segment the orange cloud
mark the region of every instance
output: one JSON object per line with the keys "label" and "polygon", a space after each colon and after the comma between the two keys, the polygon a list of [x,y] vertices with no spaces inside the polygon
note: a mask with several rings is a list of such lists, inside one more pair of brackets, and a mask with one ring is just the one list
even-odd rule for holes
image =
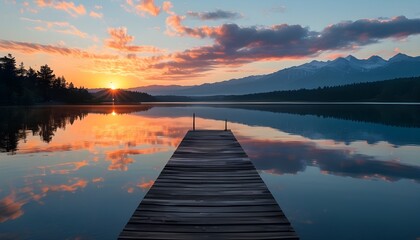
{"label": "orange cloud", "polygon": [[156,5],[154,0],[143,0],[134,2],[133,0],[126,0],[126,5],[122,5],[122,6],[125,10],[129,12],[133,12],[132,8],[133,9],[139,14],[143,16],[146,13],[153,16],[157,16],[158,15],[163,11],[169,14],[175,14],[170,10],[173,6],[170,1],[165,1],[163,2],[161,7]]}
{"label": "orange cloud", "polygon": [[87,38],[88,34],[79,30],[79,29],[72,25],[68,22],[57,22],[38,20],[39,19],[20,18],[23,20],[40,24],[33,29],[40,31],[44,31],[51,30],[51,31],[60,33],[65,34],[77,36],[81,38]]}
{"label": "orange cloud", "polygon": [[104,178],[103,177],[100,177],[92,179],[93,184],[94,183],[103,182],[104,180]]}
{"label": "orange cloud", "polygon": [[134,187],[129,187],[127,190],[128,193],[133,193],[134,191]]}
{"label": "orange cloud", "polygon": [[94,11],[90,11],[89,16],[91,16],[93,18],[98,18],[99,19],[103,17],[103,15],[104,14],[100,13]]}
{"label": "orange cloud", "polygon": [[77,6],[72,2],[61,1],[47,0],[36,0],[36,4],[40,7],[48,7],[64,11],[71,15],[71,16],[75,17],[79,15],[83,15],[86,14],[86,10],[84,6],[81,4]]}
{"label": "orange cloud", "polygon": [[[41,191],[36,194],[33,187],[25,187],[17,190],[12,191],[12,193],[0,200],[0,223],[16,219],[20,217],[24,214],[24,211],[22,210],[23,206],[31,201],[39,201],[43,198],[46,197],[48,192],[53,191],[59,191],[74,192],[79,189],[86,188],[88,181],[81,179],[73,179],[69,182],[76,181],[72,184],[65,184],[49,186],[45,186],[41,187]],[[23,200],[17,200],[21,198]]]}
{"label": "orange cloud", "polygon": [[117,28],[108,28],[108,32],[110,36],[111,37],[105,40],[105,44],[107,47],[123,51],[134,52],[151,52],[153,53],[160,52],[162,51],[157,48],[152,46],[145,46],[129,45],[130,43],[134,41],[134,37],[130,35],[128,35],[127,30],[128,29],[124,27],[121,27]]}
{"label": "orange cloud", "polygon": [[161,9],[161,8],[155,5],[154,0],[141,0],[140,4],[137,5],[136,8],[137,9],[144,12],[148,13],[153,16],[157,16],[160,13]]}
{"label": "orange cloud", "polygon": [[167,1],[165,1],[164,3],[163,1],[162,7],[163,11],[165,11],[167,13],[173,15],[171,14],[176,14],[170,10],[172,9],[170,8],[173,8],[173,6],[171,2]]}
{"label": "orange cloud", "polygon": [[[68,174],[76,171],[83,167],[88,166],[88,162],[86,159],[85,161],[75,162],[71,162],[67,163],[59,164],[49,166],[41,167],[44,169],[49,169],[49,171],[53,174]],[[65,168],[70,166],[72,168],[68,169],[52,169],[55,168]]]}
{"label": "orange cloud", "polygon": [[25,203],[24,201],[17,201],[15,192],[13,192],[1,200],[0,201],[0,223],[6,222],[7,221],[16,219],[23,215],[24,212],[23,212],[22,208]]}
{"label": "orange cloud", "polygon": [[156,182],[153,180],[151,180],[147,182],[143,182],[143,181],[136,186],[139,187],[143,189],[144,190],[150,189],[154,184]]}
{"label": "orange cloud", "polygon": [[170,35],[186,35],[194,37],[201,38],[212,36],[216,36],[222,34],[221,30],[223,29],[220,27],[211,27],[205,26],[194,28],[187,27],[181,24],[183,19],[184,21],[185,17],[186,16],[181,16],[177,15],[173,14],[175,15],[168,16],[166,20],[167,30],[166,32]]}
{"label": "orange cloud", "polygon": [[128,156],[121,156],[121,158],[116,158],[111,160],[111,164],[109,165],[108,170],[113,171],[115,170],[126,171],[128,170],[128,165],[133,163],[135,161],[131,158],[126,157]]}
{"label": "orange cloud", "polygon": [[328,59],[333,60],[340,57],[344,57],[346,55],[342,53],[332,53],[330,54],[329,54],[325,57]]}
{"label": "orange cloud", "polygon": [[24,13],[26,11],[32,13],[36,13],[39,11],[36,9],[31,7],[30,3],[26,1],[25,1],[21,3],[22,8],[20,9],[20,13]]}
{"label": "orange cloud", "polygon": [[40,153],[43,152],[53,152],[72,151],[82,149],[83,149],[86,147],[82,144],[65,144],[63,145],[49,146],[42,148],[38,147],[34,147],[20,150],[18,153],[21,154]]}
{"label": "orange cloud", "polygon": [[89,182],[83,179],[79,179],[73,184],[68,184],[70,185],[65,184],[49,186],[46,186],[42,188],[42,192],[47,193],[45,192],[54,191],[59,191],[74,192],[80,188],[85,188],[87,185],[88,183]]}
{"label": "orange cloud", "polygon": [[0,49],[7,52],[12,50],[27,54],[45,53],[50,54],[56,54],[60,55],[76,57],[80,58],[97,59],[110,59],[115,60],[120,57],[116,55],[102,54],[98,54],[90,52],[85,51],[80,49],[49,45],[33,43],[3,40],[0,39]]}
{"label": "orange cloud", "polygon": [[107,157],[107,159],[111,161],[111,163],[109,167],[108,166],[108,170],[114,170],[127,171],[128,169],[128,165],[134,163],[133,159],[128,157],[128,155],[149,154],[162,151],[162,149],[158,148],[151,148],[147,149],[126,149],[122,150],[110,151],[106,153]]}

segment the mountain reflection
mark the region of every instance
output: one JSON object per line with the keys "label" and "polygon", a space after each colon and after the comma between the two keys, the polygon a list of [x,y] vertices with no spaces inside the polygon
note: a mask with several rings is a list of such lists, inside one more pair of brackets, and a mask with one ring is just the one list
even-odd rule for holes
{"label": "mountain reflection", "polygon": [[301,115],[312,115],[325,118],[331,118],[355,121],[361,122],[376,123],[393,126],[404,127],[420,127],[420,105],[392,105],[370,104],[318,104],[311,104],[307,105],[303,104],[279,104],[277,105],[269,104],[267,105],[231,105],[230,108],[237,108],[251,110],[263,111],[277,113],[287,113]]}
{"label": "mountain reflection", "polygon": [[375,157],[361,154],[354,154],[348,149],[326,149],[318,146],[312,142],[290,141],[285,142],[281,141],[261,141],[249,139],[245,141],[241,142],[250,157],[258,169],[262,170],[275,174],[286,174],[284,173],[295,174],[305,170],[307,166],[311,166],[318,167],[322,173],[340,176],[347,176],[355,178],[370,179],[380,179],[388,181],[396,181],[402,179],[409,179],[420,183],[420,167],[404,164],[397,161],[385,161],[377,160]]}

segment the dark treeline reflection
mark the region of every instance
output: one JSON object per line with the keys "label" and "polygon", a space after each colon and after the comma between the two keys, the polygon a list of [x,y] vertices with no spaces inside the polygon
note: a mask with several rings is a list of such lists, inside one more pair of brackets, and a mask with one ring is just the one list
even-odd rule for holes
{"label": "dark treeline reflection", "polygon": [[87,112],[76,108],[1,108],[0,127],[0,152],[13,152],[17,149],[19,140],[26,139],[28,133],[34,135],[39,135],[43,142],[50,142],[58,128],[63,128],[68,124],[73,124],[74,121],[78,119],[83,119],[87,114]]}
{"label": "dark treeline reflection", "polygon": [[317,147],[314,143],[308,142],[291,142],[261,141],[248,140],[241,142],[258,170],[263,170],[275,174],[294,174],[305,171],[307,166],[311,166],[318,167],[322,172],[339,176],[346,176],[355,178],[372,179],[382,179],[388,181],[397,181],[401,179],[409,179],[420,183],[420,167],[408,165],[397,161],[380,161],[371,156],[360,154],[350,154],[349,149],[325,149]]}
{"label": "dark treeline reflection", "polygon": [[301,115],[313,115],[328,118],[333,118],[363,122],[377,123],[387,125],[403,127],[420,127],[420,105],[391,105],[369,104],[344,105],[336,104],[315,105],[317,104],[303,105],[293,104],[289,105],[283,104],[285,105],[233,105],[229,107],[243,109],[265,111],[279,113],[287,113]]}
{"label": "dark treeline reflection", "polygon": [[81,120],[89,114],[87,113],[108,114],[126,114],[134,112],[145,111],[151,108],[150,106],[115,106],[110,105],[106,106],[67,106],[25,107],[0,107],[0,152],[9,152],[14,153],[18,148],[18,141],[27,139],[27,134],[38,135],[42,141],[49,143],[53,138],[56,131],[61,128],[65,128],[68,124],[72,125],[77,120]]}

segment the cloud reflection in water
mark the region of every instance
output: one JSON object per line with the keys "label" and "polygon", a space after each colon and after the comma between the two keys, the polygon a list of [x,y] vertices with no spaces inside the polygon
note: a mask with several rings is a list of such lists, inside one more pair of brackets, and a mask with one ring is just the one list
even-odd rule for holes
{"label": "cloud reflection in water", "polygon": [[322,148],[314,142],[294,141],[283,141],[257,140],[249,139],[242,142],[244,147],[258,169],[277,174],[286,174],[284,173],[295,174],[305,170],[307,166],[316,166],[325,174],[331,174],[339,176],[347,176],[355,178],[368,179],[380,179],[388,181],[397,181],[401,179],[409,179],[420,183],[420,167],[404,164],[397,161],[381,161],[372,156],[355,153],[349,148],[333,149]]}

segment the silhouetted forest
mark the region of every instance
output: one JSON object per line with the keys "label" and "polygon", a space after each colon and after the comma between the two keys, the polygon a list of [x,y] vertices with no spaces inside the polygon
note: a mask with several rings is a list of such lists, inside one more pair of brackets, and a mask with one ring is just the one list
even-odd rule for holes
{"label": "silhouetted forest", "polygon": [[92,97],[85,88],[81,87],[78,88],[74,86],[72,82],[68,83],[64,77],[56,77],[53,70],[47,65],[42,65],[38,71],[30,67],[27,70],[21,62],[19,66],[16,66],[16,60],[10,53],[6,56],[0,58],[0,105],[29,105],[39,103],[52,102],[75,103],[83,103],[91,101]]}
{"label": "silhouetted forest", "polygon": [[353,84],[333,87],[326,87],[310,90],[306,89],[285,91],[277,91],[266,93],[252,94],[233,96],[227,96],[222,99],[225,101],[298,101],[333,102],[420,102],[420,77],[415,77],[411,78],[401,78],[374,82]]}
{"label": "silhouetted forest", "polygon": [[107,102],[124,103],[128,103],[149,102],[156,101],[156,99],[152,96],[146,93],[130,91],[119,89],[114,90],[112,89],[105,89],[100,91],[93,94],[95,103],[96,102]]}
{"label": "silhouetted forest", "polygon": [[263,93],[240,95],[197,96],[156,96],[157,101],[166,102],[190,102],[203,101],[216,102],[221,101],[244,102],[329,102],[420,102],[420,77],[414,77],[412,78],[402,78],[373,82],[363,83],[359,83],[341,86],[317,88],[318,89],[306,89],[283,91],[276,91]]}
{"label": "silhouetted forest", "polygon": [[92,95],[83,87],[76,88],[72,82],[68,83],[64,76],[56,77],[53,70],[47,65],[42,65],[38,71],[32,68],[26,69],[23,63],[16,67],[16,59],[10,54],[0,58],[0,105],[29,105],[43,103],[66,103],[73,104],[88,103],[113,102],[118,103],[155,101],[155,98],[146,93],[128,91],[124,90],[104,90]]}

